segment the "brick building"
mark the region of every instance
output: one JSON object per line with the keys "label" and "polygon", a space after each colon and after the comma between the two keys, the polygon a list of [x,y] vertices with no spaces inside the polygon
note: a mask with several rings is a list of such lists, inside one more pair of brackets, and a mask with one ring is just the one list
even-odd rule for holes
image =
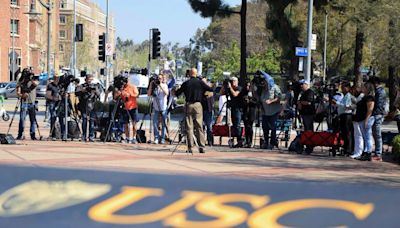
{"label": "brick building", "polygon": [[[36,75],[47,70],[47,31],[48,21],[47,10],[36,1],[36,10],[41,15],[28,15],[30,4],[32,0],[0,0],[1,7],[0,8],[0,43],[0,82],[13,81],[20,70],[25,67],[32,67]],[[97,55],[98,35],[105,31],[105,15],[99,7],[99,6],[87,0],[77,0],[77,17],[78,23],[84,24],[84,42],[77,44],[78,53],[78,67],[81,69],[85,68],[94,72],[104,65],[97,61]],[[51,67],[57,73],[61,66],[69,66],[72,53],[72,44],[73,0],[53,0],[51,46]],[[115,31],[113,18],[110,16],[110,42],[115,44]],[[16,75],[12,75],[12,67],[13,58]]]}

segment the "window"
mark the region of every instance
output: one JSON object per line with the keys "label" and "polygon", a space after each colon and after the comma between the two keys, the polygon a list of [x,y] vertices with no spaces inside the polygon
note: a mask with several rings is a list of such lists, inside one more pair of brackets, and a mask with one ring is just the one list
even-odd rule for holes
{"label": "window", "polygon": [[59,50],[60,52],[64,52],[64,44],[59,44]]}
{"label": "window", "polygon": [[61,0],[60,3],[60,9],[63,9],[67,8],[67,3],[63,0]]}
{"label": "window", "polygon": [[60,30],[59,32],[59,36],[61,39],[65,39],[66,37],[66,31],[64,30]]}
{"label": "window", "polygon": [[13,19],[11,19],[11,34],[16,34],[16,35],[20,33],[18,33],[19,29],[19,20]]}
{"label": "window", "polygon": [[60,15],[60,19],[59,17],[60,20],[60,24],[66,24],[66,16],[64,15]]}
{"label": "window", "polygon": [[11,5],[16,6],[18,6],[18,0],[11,0]]}

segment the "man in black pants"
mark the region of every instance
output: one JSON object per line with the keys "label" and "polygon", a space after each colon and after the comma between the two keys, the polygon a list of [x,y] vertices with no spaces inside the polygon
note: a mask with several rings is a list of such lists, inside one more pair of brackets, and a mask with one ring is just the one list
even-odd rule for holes
{"label": "man in black pants", "polygon": [[205,153],[204,149],[205,145],[205,138],[203,128],[203,111],[201,101],[206,91],[212,91],[212,88],[205,83],[197,77],[197,71],[194,67],[191,70],[191,75],[190,79],[183,83],[181,87],[176,91],[176,97],[184,93],[186,102],[186,120],[187,132],[188,152],[192,152],[193,138],[194,133],[195,133],[199,148],[199,153]]}
{"label": "man in black pants", "polygon": [[[313,127],[314,122],[315,108],[315,96],[314,92],[310,89],[310,82],[306,80],[300,80],[299,82],[301,86],[302,93],[297,104],[299,112],[301,116],[303,125],[305,131],[314,131],[314,125]],[[312,153],[313,147],[307,146],[306,151],[307,155],[308,154]]]}

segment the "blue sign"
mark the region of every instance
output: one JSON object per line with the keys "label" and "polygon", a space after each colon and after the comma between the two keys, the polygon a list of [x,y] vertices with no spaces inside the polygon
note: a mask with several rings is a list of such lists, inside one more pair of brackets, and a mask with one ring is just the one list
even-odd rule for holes
{"label": "blue sign", "polygon": [[307,48],[300,47],[296,47],[296,56],[305,57],[309,56],[308,55],[308,51]]}

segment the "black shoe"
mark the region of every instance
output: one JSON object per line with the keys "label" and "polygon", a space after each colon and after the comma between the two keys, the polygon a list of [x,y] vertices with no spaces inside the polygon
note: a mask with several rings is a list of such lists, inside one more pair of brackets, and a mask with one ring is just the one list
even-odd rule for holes
{"label": "black shoe", "polygon": [[31,140],[35,141],[36,140],[38,139],[34,136],[30,138],[32,139]]}
{"label": "black shoe", "polygon": [[243,143],[241,142],[237,143],[237,144],[232,147],[234,148],[242,148],[243,147]]}
{"label": "black shoe", "polygon": [[24,137],[23,136],[19,136],[15,139],[18,140],[24,140]]}
{"label": "black shoe", "polygon": [[189,150],[186,150],[186,153],[190,154],[194,154],[193,153],[191,149],[187,149]]}
{"label": "black shoe", "polygon": [[371,153],[363,153],[361,156],[360,160],[363,161],[371,161]]}
{"label": "black shoe", "polygon": [[205,152],[204,148],[199,148],[199,153],[205,153]]}

